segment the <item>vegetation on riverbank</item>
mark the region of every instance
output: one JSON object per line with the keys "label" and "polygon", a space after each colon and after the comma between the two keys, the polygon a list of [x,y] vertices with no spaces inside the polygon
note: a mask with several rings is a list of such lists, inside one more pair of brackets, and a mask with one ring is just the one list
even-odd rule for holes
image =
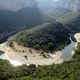
{"label": "vegetation on riverbank", "polygon": [[[46,52],[50,52],[56,50],[63,50],[61,49],[65,47],[64,46],[69,42],[69,36],[68,32],[64,27],[63,25],[57,22],[53,23],[47,23],[40,25],[37,26],[33,28],[23,31],[18,33],[14,39],[14,41],[18,43],[20,45],[32,48],[39,50],[41,49],[42,50]],[[10,43],[12,44],[11,41]]]}

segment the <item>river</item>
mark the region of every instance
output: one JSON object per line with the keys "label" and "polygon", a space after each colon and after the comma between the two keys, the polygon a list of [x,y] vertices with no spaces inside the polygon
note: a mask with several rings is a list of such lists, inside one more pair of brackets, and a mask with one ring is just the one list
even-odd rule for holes
{"label": "river", "polygon": [[67,61],[71,60],[75,46],[77,45],[77,42],[72,41],[72,39],[70,37],[71,43],[65,47],[62,51],[62,54],[61,59],[63,59],[63,61]]}

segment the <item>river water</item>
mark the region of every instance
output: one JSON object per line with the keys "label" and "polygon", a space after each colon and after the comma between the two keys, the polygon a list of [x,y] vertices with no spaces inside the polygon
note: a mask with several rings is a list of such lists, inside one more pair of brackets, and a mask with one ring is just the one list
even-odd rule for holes
{"label": "river water", "polygon": [[76,47],[77,42],[72,41],[72,39],[70,37],[71,43],[65,47],[62,51],[62,54],[61,58],[63,61],[67,61],[71,60],[72,57],[74,52],[74,48]]}

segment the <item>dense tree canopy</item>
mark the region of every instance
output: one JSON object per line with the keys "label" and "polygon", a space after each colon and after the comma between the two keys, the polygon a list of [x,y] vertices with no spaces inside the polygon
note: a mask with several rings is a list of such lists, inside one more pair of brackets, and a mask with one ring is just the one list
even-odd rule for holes
{"label": "dense tree canopy", "polygon": [[61,46],[67,44],[67,43],[69,40],[69,35],[67,30],[65,29],[67,28],[63,28],[65,27],[61,24],[57,22],[53,22],[55,23],[46,23],[35,27],[28,30],[23,31],[17,34],[15,38],[15,41],[19,44],[27,47],[31,47],[35,49],[41,49],[45,51],[52,51],[58,49],[62,49],[63,47]]}

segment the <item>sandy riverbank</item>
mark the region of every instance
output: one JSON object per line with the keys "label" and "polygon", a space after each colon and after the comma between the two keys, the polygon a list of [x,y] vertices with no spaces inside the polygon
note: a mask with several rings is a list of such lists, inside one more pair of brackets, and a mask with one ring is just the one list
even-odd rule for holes
{"label": "sandy riverbank", "polygon": [[[55,55],[54,53],[52,54],[49,53],[47,58],[45,58],[40,54],[42,53],[33,49],[27,48],[19,45],[14,42],[14,46],[16,50],[14,50],[5,44],[7,44],[7,42],[6,42],[2,44],[0,44],[0,50],[5,52],[6,58],[5,55],[3,59],[6,59],[10,61],[11,63],[12,64],[16,66],[24,64],[30,65],[29,64],[44,65],[49,65],[55,63],[55,64],[59,64],[63,62],[65,60],[61,59],[62,53],[62,51],[59,51],[55,52]],[[80,42],[80,33],[77,33],[74,35],[78,42]],[[72,50],[72,54],[73,56],[73,52]]]}
{"label": "sandy riverbank", "polygon": [[80,33],[77,33],[73,36],[76,38],[77,42],[80,42]]}
{"label": "sandy riverbank", "polygon": [[6,43],[4,43],[0,45],[0,50],[4,51],[7,56],[7,59],[14,65],[16,65],[20,63],[21,64],[25,64],[29,65],[30,64],[43,65],[49,65],[54,63],[57,64],[63,62],[60,57],[62,53],[61,51],[55,52],[55,54],[50,54],[49,52],[48,58],[44,58],[41,54],[41,53],[37,51],[32,49],[31,53],[30,50],[31,49],[24,47],[20,46],[15,43],[14,44],[17,51],[15,51],[8,46],[7,47]]}

